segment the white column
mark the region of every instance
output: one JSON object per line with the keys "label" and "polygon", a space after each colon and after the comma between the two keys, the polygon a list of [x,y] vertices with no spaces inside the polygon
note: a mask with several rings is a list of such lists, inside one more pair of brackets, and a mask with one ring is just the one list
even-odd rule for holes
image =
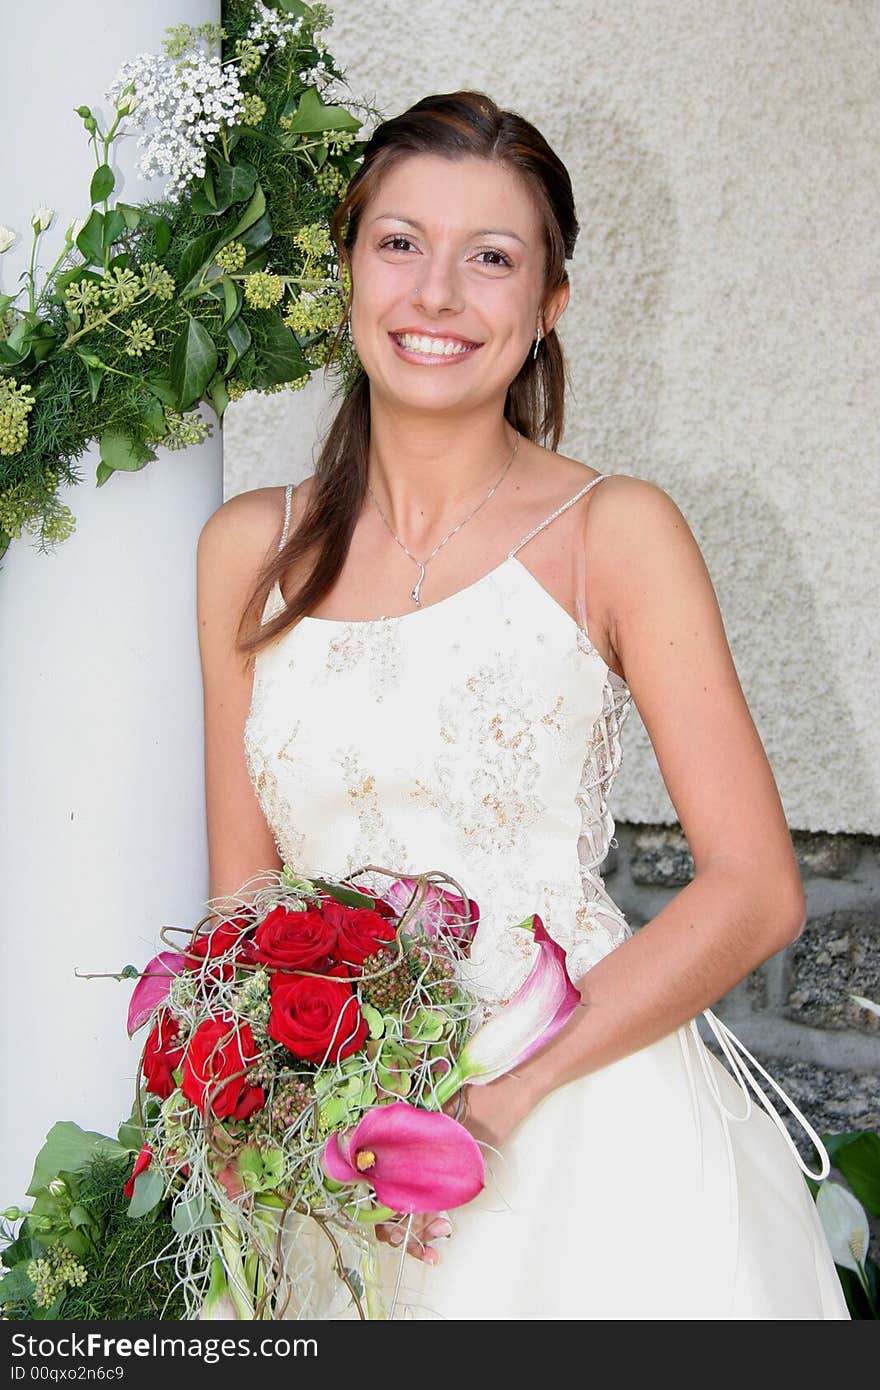
{"label": "white column", "polygon": [[[203,779],[203,730],[196,611],[196,544],[201,525],[223,499],[220,427],[214,422],[214,438],[182,452],[158,451],[158,459],[136,473],[117,473],[96,489],[97,446],[76,461],[83,482],[62,492],[77,519],[77,531],[50,555],[40,554],[32,537],[13,540],[0,563],[0,639],[4,672],[0,693],[3,751],[0,778],[0,1073],[0,1208],[24,1201],[34,1157],[52,1123],[62,1118],[111,1134],[129,1111],[142,1035],[129,1044],[125,1026],[131,983],[76,979],[74,971],[100,972],[147,964],[163,924],[193,925],[208,891]],[[71,220],[87,216],[94,156],[75,106],[90,105],[106,130],[113,114],[103,96],[124,60],[160,49],[166,26],[219,20],[220,0],[165,0],[109,6],[94,0],[17,5],[3,2],[2,15],[4,136],[0,144],[0,222],[19,231],[23,240],[0,260],[0,290],[13,293],[30,250],[30,217],[40,203],[56,208],[56,220],[39,247],[42,266],[53,265]],[[162,195],[160,179],[145,185],[134,173],[137,132],[113,146],[118,198],[135,203]]]}

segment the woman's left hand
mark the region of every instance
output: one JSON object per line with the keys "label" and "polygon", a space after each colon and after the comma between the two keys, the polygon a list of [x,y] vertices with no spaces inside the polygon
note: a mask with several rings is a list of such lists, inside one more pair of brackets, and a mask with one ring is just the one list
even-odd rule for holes
{"label": "woman's left hand", "polygon": [[[522,1080],[508,1073],[485,1085],[466,1084],[443,1108],[445,1113],[457,1119],[479,1143],[493,1149],[499,1149],[536,1103]],[[448,1236],[451,1224],[447,1212],[425,1212],[410,1218],[401,1216],[397,1222],[386,1222],[376,1227],[376,1234],[381,1241],[397,1246],[406,1241],[406,1252],[428,1264],[437,1264],[440,1254],[429,1241]]]}

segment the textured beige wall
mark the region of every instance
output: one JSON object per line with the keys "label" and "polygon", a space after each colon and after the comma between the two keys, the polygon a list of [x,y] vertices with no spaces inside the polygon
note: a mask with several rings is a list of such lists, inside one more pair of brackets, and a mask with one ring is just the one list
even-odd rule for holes
{"label": "textured beige wall", "polygon": [[[879,0],[546,0],[432,4],[417,0],[337,1],[329,41],[354,90],[392,115],[428,92],[478,88],[537,123],[571,169],[582,232],[570,270],[574,295],[561,327],[574,382],[562,452],[608,471],[647,477],[666,489],[685,513],[713,576],[736,666],[794,828],[880,833],[880,737],[877,627],[880,503],[880,272],[877,257],[880,149]],[[226,495],[311,472],[316,438],[329,406],[318,379],[302,393],[244,399],[228,410],[225,429]],[[612,806],[617,820],[668,821],[676,819],[643,726],[633,711]]]}

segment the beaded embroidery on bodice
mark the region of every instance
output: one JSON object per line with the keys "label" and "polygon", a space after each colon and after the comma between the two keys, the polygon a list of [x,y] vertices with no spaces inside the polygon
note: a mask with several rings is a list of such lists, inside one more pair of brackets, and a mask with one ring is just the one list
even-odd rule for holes
{"label": "beaded embroidery on bodice", "polygon": [[[480,920],[467,969],[469,988],[484,1000],[487,1014],[509,999],[527,975],[536,948],[530,933],[514,925],[536,911],[567,953],[569,973],[575,980],[631,933],[624,915],[607,893],[599,869],[614,841],[608,798],[621,763],[621,731],[633,698],[624,679],[608,667],[588,636],[515,555],[522,545],[606,476],[600,474],[530,532],[489,574],[447,598],[404,616],[348,621],[307,617],[258,654],[244,740],[248,771],[282,859],[297,873],[343,878],[372,862],[409,874],[443,868],[480,904]],[[284,605],[278,584],[267,599],[264,622]],[[366,874],[361,881],[377,889],[389,886],[386,876]],[[287,536],[292,488],[288,486],[282,546]]]}

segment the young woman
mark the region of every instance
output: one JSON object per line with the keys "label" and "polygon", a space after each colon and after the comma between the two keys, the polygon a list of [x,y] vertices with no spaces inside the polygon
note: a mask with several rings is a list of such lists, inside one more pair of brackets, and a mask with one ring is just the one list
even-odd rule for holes
{"label": "young woman", "polygon": [[[457,1209],[379,1228],[389,1281],[408,1250],[397,1308],[407,1315],[489,1319],[848,1318],[838,1278],[794,1150],[782,1129],[702,1044],[693,1019],[802,931],[805,900],[778,790],[740,687],[706,564],[679,508],[662,488],[633,476],[613,475],[555,452],[562,433],[565,367],[557,326],[570,297],[566,269],[578,232],[569,174],[536,128],[477,92],[430,96],[376,130],[333,222],[334,239],[352,279],[347,321],[363,369],[330,428],[313,476],[296,488],[262,488],[231,499],[208,520],[199,543],[199,618],[205,692],[207,801],[212,897],[219,899],[260,871],[282,866],[341,877],[370,862],[412,873],[438,866],[454,874],[482,909],[467,980],[490,1014],[512,996],[529,971],[535,943],[510,927],[535,911],[564,949],[584,1004],[551,1043],[506,1077],[460,1094],[462,1120],[485,1148],[489,1181],[478,1199]],[[632,701],[638,706],[695,861],[695,878],[634,935],[599,874],[615,828],[607,798],[620,761],[620,730]]]}

